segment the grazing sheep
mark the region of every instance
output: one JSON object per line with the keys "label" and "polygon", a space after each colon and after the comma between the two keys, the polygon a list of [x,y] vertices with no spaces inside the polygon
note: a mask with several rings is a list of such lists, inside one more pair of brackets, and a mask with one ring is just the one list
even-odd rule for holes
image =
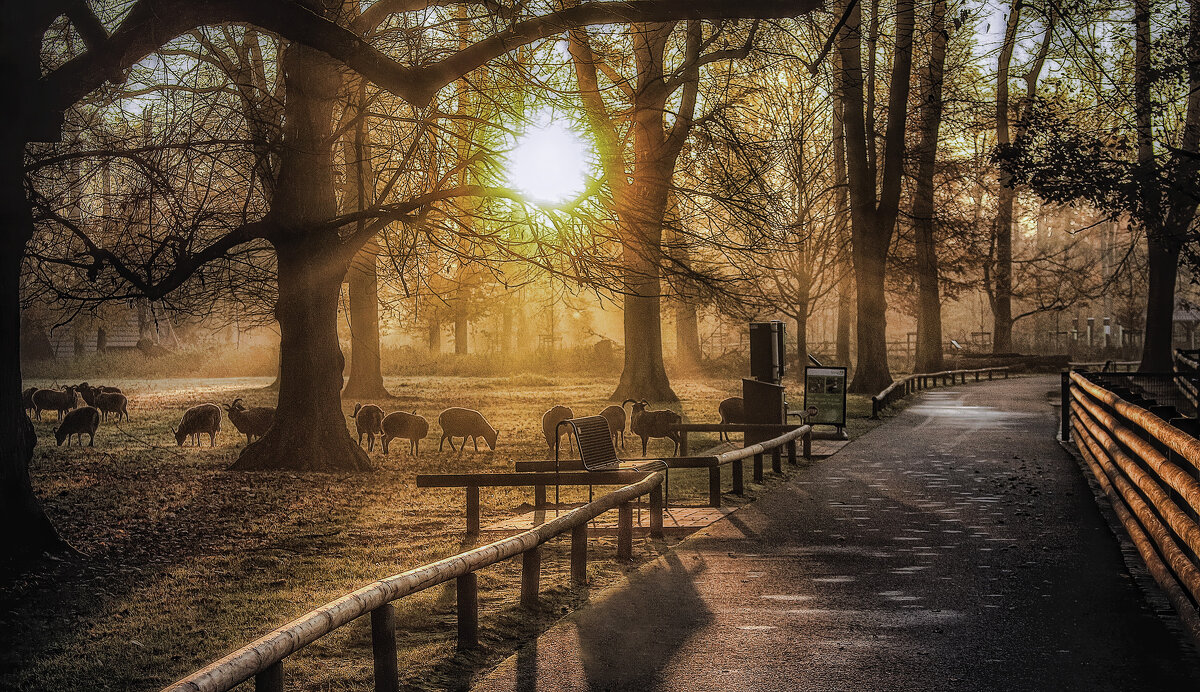
{"label": "grazing sheep", "polygon": [[206,403],[188,409],[184,414],[177,430],[172,428],[178,445],[183,446],[184,440],[190,436],[195,447],[201,446],[200,435],[206,433],[210,436],[210,447],[215,447],[215,438],[219,434],[222,415],[220,406],[210,403]]}
{"label": "grazing sheep", "polygon": [[[742,397],[730,397],[719,403],[720,424],[738,424],[745,423],[744,405],[744,401]],[[728,432],[723,432],[719,434],[719,438],[728,441],[730,438]]]}
{"label": "grazing sheep", "polygon": [[38,390],[35,386],[22,391],[23,406],[27,416],[31,419],[33,418],[33,412],[35,409],[33,398],[34,393]]}
{"label": "grazing sheep", "polygon": [[480,412],[470,409],[454,407],[446,409],[439,414],[438,421],[443,433],[439,442],[439,452],[445,440],[449,439],[454,451],[453,438],[462,436],[464,439],[460,453],[465,447],[466,438],[471,438],[476,452],[478,450],[477,437],[483,437],[491,450],[495,451],[498,431],[491,426]]}
{"label": "grazing sheep", "polygon": [[429,428],[428,422],[424,417],[416,415],[414,410],[412,414],[401,411],[394,412],[386,416],[381,423],[383,452],[387,454],[390,440],[394,438],[403,438],[410,440],[410,454],[416,456],[419,452],[419,441],[427,437]]}
{"label": "grazing sheep", "polygon": [[64,413],[80,405],[81,400],[75,388],[69,386],[61,390],[55,390],[39,389],[32,394],[32,400],[38,421],[43,410],[56,410],[58,414],[58,420],[62,420]]}
{"label": "grazing sheep", "polygon": [[356,402],[353,415],[356,423],[356,429],[358,433],[358,442],[361,447],[363,435],[367,435],[367,451],[373,451],[375,436],[382,434],[382,421],[384,417],[384,412],[379,406],[369,404],[364,406]]}
{"label": "grazing sheep", "polygon": [[599,415],[603,417],[607,420],[610,433],[613,439],[615,449],[618,445],[618,437],[619,439],[619,448],[625,449],[625,431],[627,420],[627,415],[623,406],[611,405],[603,409]]}
{"label": "grazing sheep", "polygon": [[649,403],[645,400],[637,401],[628,398],[621,404],[633,403],[630,425],[630,430],[641,438],[643,447],[643,457],[647,452],[648,439],[654,437],[671,439],[675,444],[674,454],[678,454],[681,438],[677,431],[671,430],[671,426],[681,423],[683,418],[677,413],[670,410],[647,410]]}
{"label": "grazing sheep", "polygon": [[103,418],[107,421],[110,413],[115,414],[118,421],[123,417],[128,420],[129,416],[127,410],[128,401],[126,396],[120,393],[98,392],[94,395],[93,406],[97,408],[102,412]]}
{"label": "grazing sheep", "polygon": [[232,403],[224,407],[230,420],[239,432],[246,435],[248,445],[255,437],[260,438],[264,436],[273,424],[276,411],[275,407],[257,407],[246,409],[241,398],[236,398]]}
{"label": "grazing sheep", "polygon": [[[556,449],[560,442],[560,438],[558,425],[561,421],[574,418],[574,414],[571,408],[566,406],[556,405],[544,413],[542,417],[542,427],[547,444],[550,450]],[[571,433],[567,432],[568,438]]]}
{"label": "grazing sheep", "polygon": [[70,435],[77,435],[78,445],[82,447],[82,434],[89,434],[89,446],[94,446],[94,436],[100,421],[100,410],[91,406],[84,406],[70,411],[65,415],[60,424],[54,431],[57,445],[61,446],[65,439],[70,447]]}

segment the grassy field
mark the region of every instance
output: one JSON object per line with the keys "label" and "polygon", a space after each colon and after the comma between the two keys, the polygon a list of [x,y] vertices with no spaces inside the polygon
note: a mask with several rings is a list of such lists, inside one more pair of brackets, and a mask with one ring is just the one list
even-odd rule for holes
{"label": "grassy field", "polygon": [[[378,445],[371,455],[376,471],[362,475],[226,472],[246,440],[225,420],[217,448],[177,447],[169,429],[187,407],[204,402],[227,403],[240,395],[251,405],[273,405],[274,393],[262,389],[270,378],[136,380],[81,377],[94,383],[119,385],[130,395],[130,422],[102,424],[94,448],[54,447],[52,413],[36,424],[39,441],[32,467],[33,483],[57,527],[84,557],[49,561],[38,571],[4,576],[0,602],[0,690],[156,689],[318,605],[366,583],[458,552],[477,543],[464,536],[463,490],[414,488],[417,473],[510,470],[514,460],[547,458],[539,416],[554,403],[571,405],[578,416],[599,412],[614,384],[607,378],[558,379],[526,374],[507,377],[407,377],[386,382],[396,399],[376,402],[387,411],[415,409],[432,422],[419,458],[410,457],[402,440],[385,457]],[[550,543],[543,558],[543,606],[533,614],[518,608],[519,559],[481,571],[481,648],[468,654],[455,654],[453,583],[398,601],[401,670],[409,689],[461,689],[475,672],[487,668],[597,590],[617,583],[631,566],[615,562],[615,541],[603,538],[592,541],[588,588],[570,588],[566,540]],[[356,622],[288,659],[289,690],[367,689],[371,674],[369,624]],[[480,409],[501,433],[496,452],[437,453],[437,413],[451,404]],[[676,380],[686,420],[715,422],[718,401],[739,391],[738,381]],[[481,498],[484,525],[530,509],[531,489],[485,490]],[[707,500],[705,471],[672,474],[672,503],[702,504]],[[635,561],[646,561],[668,549],[672,540],[635,539]],[[852,433],[868,425],[869,400],[851,397]],[[563,491],[563,501],[586,500],[586,488]],[[670,441],[652,441],[651,453],[670,454]],[[715,436],[693,438],[693,451],[715,443]],[[747,465],[747,484],[749,501],[760,487],[751,484]],[[30,380],[29,385],[50,386],[50,380]],[[347,415],[356,402],[344,401]]]}

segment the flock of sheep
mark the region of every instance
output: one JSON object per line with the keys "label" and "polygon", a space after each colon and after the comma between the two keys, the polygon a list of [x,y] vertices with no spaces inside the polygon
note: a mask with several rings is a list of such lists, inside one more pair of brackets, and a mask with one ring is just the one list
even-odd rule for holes
{"label": "flock of sheep", "polygon": [[[117,386],[91,386],[86,382],[57,389],[30,388],[22,392],[27,415],[40,420],[42,411],[56,410],[60,424],[54,431],[58,446],[74,435],[82,447],[82,434],[89,434],[89,446],[94,446],[94,436],[102,417],[128,418],[128,399]],[[207,435],[212,447],[220,431],[223,408],[230,421],[249,443],[265,435],[273,424],[276,410],[272,407],[247,408],[240,397],[223,407],[210,403],[200,404],[185,411],[179,425],[171,428],[179,447],[189,438],[194,446],[201,446],[201,435]],[[598,413],[607,420],[614,446],[624,449],[626,423],[632,433],[641,438],[643,457],[650,438],[672,439],[678,454],[680,437],[674,427],[683,421],[679,413],[669,410],[652,410],[646,400],[627,399],[620,406],[609,405]],[[422,416],[402,411],[386,414],[378,405],[356,403],[352,414],[360,446],[365,435],[367,451],[373,451],[376,435],[381,438],[383,453],[387,454],[391,439],[408,439],[410,454],[418,455],[420,441],[429,435],[429,423]],[[439,452],[448,439],[452,450],[462,452],[469,438],[478,452],[478,438],[483,438],[490,450],[495,450],[499,433],[478,410],[451,406],[437,416],[442,433],[439,443]],[[556,405],[542,415],[542,429],[548,446],[552,451],[559,442],[559,422],[576,417],[571,407]],[[743,400],[739,397],[732,397],[720,402],[719,411],[722,423],[744,422]],[[461,447],[455,448],[455,438],[462,438]],[[632,404],[631,413],[626,415],[625,404]]]}

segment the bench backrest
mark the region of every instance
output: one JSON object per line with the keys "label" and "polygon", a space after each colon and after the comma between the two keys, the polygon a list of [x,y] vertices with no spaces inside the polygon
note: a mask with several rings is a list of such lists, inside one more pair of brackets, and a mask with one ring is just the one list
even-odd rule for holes
{"label": "bench backrest", "polygon": [[620,464],[613,442],[607,419],[602,416],[597,415],[579,418],[567,419],[558,424],[569,426],[573,433],[584,468],[590,471],[609,470]]}

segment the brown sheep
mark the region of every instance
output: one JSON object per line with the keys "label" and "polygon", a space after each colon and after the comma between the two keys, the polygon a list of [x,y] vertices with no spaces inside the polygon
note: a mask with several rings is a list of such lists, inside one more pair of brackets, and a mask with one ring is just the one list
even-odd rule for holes
{"label": "brown sheep", "polygon": [[255,437],[260,438],[264,436],[273,424],[276,409],[272,407],[257,407],[246,409],[241,398],[236,398],[231,404],[224,407],[230,420],[239,432],[246,435],[248,445]]}
{"label": "brown sheep", "polygon": [[[721,401],[718,408],[720,417],[720,424],[738,424],[745,423],[744,405],[744,401],[742,397],[731,397]],[[723,432],[719,434],[719,438],[728,441],[730,438],[728,432]]]}
{"label": "brown sheep", "polygon": [[397,411],[387,415],[381,422],[383,451],[387,454],[390,441],[395,438],[402,438],[410,440],[410,454],[415,456],[419,454],[419,441],[427,437],[429,427],[428,422],[424,417],[416,415],[414,410],[412,414],[401,411]]}
{"label": "brown sheep", "polygon": [[647,452],[648,439],[654,437],[671,439],[675,444],[674,454],[678,454],[681,439],[679,433],[671,428],[683,421],[679,413],[669,410],[648,410],[648,402],[644,399],[640,401],[629,399],[623,403],[633,403],[630,428],[632,432],[641,438],[643,446],[643,457]]}
{"label": "brown sheep", "polygon": [[35,407],[33,396],[37,389],[35,386],[22,391],[23,406],[27,416],[32,420]]}
{"label": "brown sheep", "polygon": [[384,417],[384,412],[380,407],[371,404],[365,405],[356,402],[353,415],[358,435],[358,442],[361,447],[363,435],[367,435],[367,451],[373,451],[375,436],[382,434],[382,421]]}
{"label": "brown sheep", "polygon": [[74,387],[69,386],[61,390],[55,390],[39,389],[32,394],[32,399],[37,419],[41,420],[40,415],[43,410],[56,410],[58,414],[58,420],[62,420],[64,413],[81,405],[82,401],[78,393]]}
{"label": "brown sheep", "polygon": [[82,434],[89,434],[89,446],[94,447],[94,436],[100,421],[100,412],[96,407],[84,406],[70,411],[66,414],[58,427],[53,429],[58,447],[66,440],[70,446],[70,435],[77,435],[78,445],[82,447]]}
{"label": "brown sheep", "polygon": [[[574,414],[571,408],[566,406],[556,405],[544,413],[542,419],[542,427],[545,439],[550,450],[553,451],[559,446],[561,437],[559,433],[560,431],[558,424],[562,421],[574,418]],[[565,432],[569,437],[570,431]]]}
{"label": "brown sheep", "polygon": [[222,415],[220,406],[210,403],[206,403],[188,409],[184,414],[177,430],[171,428],[179,446],[183,446],[184,440],[191,436],[194,446],[200,447],[200,434],[208,434],[210,438],[210,447],[215,447],[215,439],[219,434]]}
{"label": "brown sheep", "polygon": [[104,420],[107,420],[110,413],[114,414],[119,422],[123,416],[127,421],[129,417],[127,409],[128,400],[124,394],[99,391],[94,394],[93,405],[101,411]]}
{"label": "brown sheep", "polygon": [[625,431],[627,420],[627,415],[623,406],[611,405],[603,409],[599,415],[606,419],[613,440],[614,448],[618,447],[618,438],[620,449],[625,449]]}
{"label": "brown sheep", "polygon": [[476,452],[478,450],[477,437],[483,437],[491,450],[495,450],[499,432],[491,426],[480,412],[475,410],[457,407],[446,408],[439,416],[438,421],[443,432],[439,444],[439,452],[445,440],[449,439],[454,451],[453,438],[462,436],[464,440],[459,452],[465,449],[466,438],[471,438]]}

